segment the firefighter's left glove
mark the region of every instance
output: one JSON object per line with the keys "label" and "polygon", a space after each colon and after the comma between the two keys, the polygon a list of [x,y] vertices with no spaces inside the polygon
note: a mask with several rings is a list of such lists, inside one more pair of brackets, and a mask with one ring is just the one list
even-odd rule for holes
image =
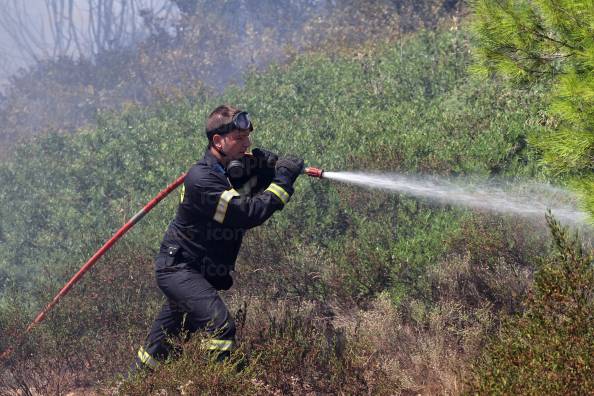
{"label": "firefighter's left glove", "polygon": [[256,160],[256,167],[259,169],[274,169],[279,156],[270,151],[264,149],[256,148],[252,149],[252,153]]}
{"label": "firefighter's left glove", "polygon": [[278,157],[276,154],[270,151],[258,148],[252,149],[252,163],[253,165],[252,170],[258,177],[258,183],[255,187],[254,191],[260,191],[270,184],[275,175],[275,167]]}
{"label": "firefighter's left glove", "polygon": [[299,175],[303,173],[304,167],[304,161],[298,158],[289,156],[289,157],[280,158],[276,163],[276,177],[287,178],[290,182],[291,186],[293,184]]}
{"label": "firefighter's left glove", "polygon": [[272,182],[267,189],[275,195],[282,201],[283,205],[287,203],[294,191],[293,184],[303,170],[304,166],[303,160],[292,157],[284,157],[286,158],[281,158],[276,162],[275,173]]}

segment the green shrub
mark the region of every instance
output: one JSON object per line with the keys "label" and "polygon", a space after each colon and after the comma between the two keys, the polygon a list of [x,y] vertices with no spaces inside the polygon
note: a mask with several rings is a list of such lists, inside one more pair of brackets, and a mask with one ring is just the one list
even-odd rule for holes
{"label": "green shrub", "polygon": [[473,12],[471,25],[476,37],[475,47],[476,63],[472,67],[483,75],[498,74],[515,82],[529,85],[544,80],[550,92],[544,105],[548,106],[544,117],[555,127],[530,136],[530,143],[542,150],[542,161],[551,175],[568,184],[581,195],[583,208],[590,213],[590,220],[594,222],[594,182],[592,160],[594,149],[594,81],[592,77],[594,69],[594,43],[589,25],[594,15],[594,10],[590,0],[566,0],[562,1],[540,0],[527,1],[523,0],[498,1],[488,0],[473,0],[471,8]]}
{"label": "green shrub", "polygon": [[507,319],[498,333],[490,343],[474,369],[474,376],[470,384],[469,393],[484,394],[581,395],[594,393],[594,321],[594,256],[584,251],[578,238],[571,240],[558,223],[549,216],[548,220],[555,244],[556,252],[539,267],[535,275],[534,285],[526,303],[526,309],[523,314]]}

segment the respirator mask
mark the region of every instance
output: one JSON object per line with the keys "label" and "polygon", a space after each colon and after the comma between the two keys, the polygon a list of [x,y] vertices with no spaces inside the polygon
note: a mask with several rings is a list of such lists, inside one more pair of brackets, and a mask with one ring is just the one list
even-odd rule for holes
{"label": "respirator mask", "polygon": [[233,182],[231,183],[241,185],[255,174],[271,181],[274,176],[276,163],[278,159],[277,155],[267,150],[259,148],[254,148],[252,152],[247,154],[240,159],[232,161],[228,164],[226,169],[228,177]]}
{"label": "respirator mask", "polygon": [[233,182],[241,182],[246,180],[250,178],[257,166],[257,159],[251,154],[246,154],[240,159],[230,161],[226,167],[226,172],[229,178]]}

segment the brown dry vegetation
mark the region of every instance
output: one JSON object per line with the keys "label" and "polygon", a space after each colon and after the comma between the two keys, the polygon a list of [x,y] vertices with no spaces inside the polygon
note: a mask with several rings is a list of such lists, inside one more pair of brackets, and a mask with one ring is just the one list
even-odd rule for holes
{"label": "brown dry vegetation", "polygon": [[[535,247],[516,239],[512,249],[504,240],[492,240],[493,255],[485,256],[462,235],[456,242],[459,252],[432,266],[425,276],[431,290],[431,305],[424,298],[406,297],[396,305],[389,292],[380,292],[362,305],[335,298],[316,298],[315,277],[310,270],[296,271],[292,253],[276,255],[283,240],[273,228],[254,231],[247,240],[234,289],[224,295],[238,323],[239,350],[230,362],[222,366],[209,360],[201,345],[199,335],[182,344],[183,355],[145,378],[118,386],[112,379],[125,372],[158,307],[152,276],[152,263],[144,253],[132,258],[121,249],[111,254],[63,302],[15,354],[1,385],[12,394],[65,394],[74,389],[98,389],[111,394],[118,389],[125,394],[170,394],[456,394],[463,390],[469,366],[481,350],[488,334],[497,324],[502,314],[516,312],[530,282],[531,268],[516,258]],[[518,222],[493,220],[477,217],[472,226],[499,227],[503,230],[518,226]],[[246,370],[237,373],[233,365],[245,355],[249,362]],[[314,249],[305,259],[316,267],[324,257],[309,261],[316,254]],[[27,318],[19,318],[13,329],[21,329]],[[40,298],[46,301],[52,291],[47,289]],[[247,257],[262,265],[248,264]],[[332,274],[316,275],[331,280]]]}

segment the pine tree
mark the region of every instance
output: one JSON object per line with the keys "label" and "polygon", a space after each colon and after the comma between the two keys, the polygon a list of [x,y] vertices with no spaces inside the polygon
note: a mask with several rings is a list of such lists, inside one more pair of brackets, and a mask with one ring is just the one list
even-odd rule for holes
{"label": "pine tree", "polygon": [[530,143],[540,148],[544,154],[542,160],[553,176],[564,178],[581,195],[584,208],[594,217],[594,0],[475,0],[470,2],[473,14],[472,27],[477,39],[475,72],[502,75],[517,83],[532,83],[543,81],[550,85],[551,96],[549,106],[549,116],[559,120],[555,128],[530,139]]}

